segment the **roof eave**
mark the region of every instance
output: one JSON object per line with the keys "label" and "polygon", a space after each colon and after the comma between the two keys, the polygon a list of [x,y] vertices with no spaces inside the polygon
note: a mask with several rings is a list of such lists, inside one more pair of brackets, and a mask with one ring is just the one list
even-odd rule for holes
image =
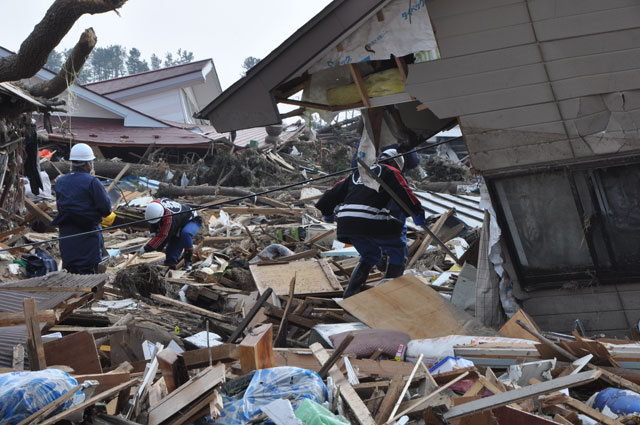
{"label": "roof eave", "polygon": [[275,124],[279,124],[281,120],[272,90],[299,72],[322,51],[336,44],[341,37],[389,1],[390,0],[361,0],[355,1],[335,0],[324,9],[260,62],[243,78],[235,83],[194,116],[200,119],[208,119],[220,131],[229,131]]}

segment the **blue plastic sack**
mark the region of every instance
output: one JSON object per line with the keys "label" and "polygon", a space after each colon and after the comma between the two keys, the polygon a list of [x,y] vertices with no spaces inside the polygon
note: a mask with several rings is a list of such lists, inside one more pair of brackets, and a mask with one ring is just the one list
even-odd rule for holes
{"label": "blue plastic sack", "polygon": [[[328,395],[327,388],[318,374],[314,371],[291,367],[275,367],[277,368],[264,369],[256,371],[246,391],[234,399],[225,400],[221,415],[214,423],[218,425],[235,425],[247,423],[251,417],[262,412],[260,407],[278,399],[284,399],[292,395],[291,403],[295,411],[304,400],[309,399],[319,403],[326,402]],[[273,424],[269,420],[266,424]]]}
{"label": "blue plastic sack", "polygon": [[592,407],[602,412],[604,410],[609,409],[614,413],[618,415],[628,415],[636,413],[640,413],[640,394],[634,392],[629,390],[624,390],[616,388],[606,388],[598,393],[592,403]]}
{"label": "blue plastic sack", "polygon": [[[0,374],[0,425],[15,425],[66,393],[78,384],[76,380],[66,373],[57,369],[47,369],[42,371],[26,372],[16,372]],[[84,401],[84,394],[79,390],[74,396],[56,409],[53,413],[57,413],[73,405]]]}

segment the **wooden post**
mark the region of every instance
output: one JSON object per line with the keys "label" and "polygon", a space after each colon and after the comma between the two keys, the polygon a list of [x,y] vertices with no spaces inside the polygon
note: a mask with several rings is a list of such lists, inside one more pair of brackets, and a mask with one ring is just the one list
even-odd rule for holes
{"label": "wooden post", "polygon": [[183,384],[189,380],[189,374],[183,356],[175,352],[175,351],[167,347],[155,356],[158,359],[159,367],[163,375],[168,394],[172,392]]}
{"label": "wooden post", "polygon": [[272,324],[268,324],[259,326],[252,330],[242,341],[239,345],[238,349],[242,373],[244,374],[254,370],[263,369],[274,367],[274,357],[272,344],[273,338],[273,329]]}
{"label": "wooden post", "polygon": [[29,359],[30,367],[32,371],[42,370],[46,368],[45,354],[42,342],[37,310],[36,300],[33,297],[28,299],[23,299],[23,307],[27,332],[27,350]]}

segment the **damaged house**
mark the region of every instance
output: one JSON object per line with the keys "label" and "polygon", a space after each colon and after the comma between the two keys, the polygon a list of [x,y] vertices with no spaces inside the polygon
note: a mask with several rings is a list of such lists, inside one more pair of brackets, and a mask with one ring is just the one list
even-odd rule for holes
{"label": "damaged house", "polygon": [[[413,145],[459,121],[474,169],[485,179],[501,234],[492,234],[494,243],[499,237],[504,264],[494,261],[506,288],[511,280],[514,296],[543,329],[570,333],[579,318],[587,331],[623,336],[640,319],[640,213],[638,116],[640,7],[636,2],[617,0],[606,2],[563,0],[500,0],[481,2],[469,0],[431,0],[415,2],[368,0],[350,2],[336,0],[254,67],[247,76],[226,90],[195,116],[209,121],[222,132],[280,123],[279,103],[299,105],[297,113],[320,111],[326,114],[359,107],[367,122],[367,131],[376,146],[384,145],[384,116],[390,108],[398,113],[404,126],[420,137],[408,139]],[[302,101],[289,96],[303,90]],[[489,277],[498,285],[498,274]],[[408,40],[400,45],[393,39]],[[428,13],[428,21],[418,19]]]}

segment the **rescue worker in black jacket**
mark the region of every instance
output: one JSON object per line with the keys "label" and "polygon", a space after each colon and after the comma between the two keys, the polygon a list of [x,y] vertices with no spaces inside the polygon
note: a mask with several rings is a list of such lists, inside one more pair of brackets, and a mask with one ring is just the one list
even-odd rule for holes
{"label": "rescue worker in black jacket", "polygon": [[[402,237],[405,216],[397,217],[393,214],[403,214],[400,210],[392,208],[393,201],[390,195],[382,188],[377,191],[365,186],[357,170],[352,174],[325,192],[316,205],[328,223],[337,218],[337,237],[339,241],[352,244],[361,256],[358,264],[352,273],[348,286],[343,294],[344,298],[354,295],[360,291],[372,268],[380,261],[383,251],[389,255],[389,264],[384,277],[391,278],[401,276],[404,272],[407,254],[407,246]],[[414,222],[418,225],[424,225],[424,214],[420,203],[413,193],[399,170],[395,160],[388,159],[370,167],[371,171],[380,177],[409,207],[414,215]]]}
{"label": "rescue worker in black jacket", "polygon": [[[90,174],[92,170],[95,157],[91,148],[87,144],[77,143],[71,149],[69,159],[72,163],[72,168],[71,172],[57,179],[55,184],[56,200],[58,213],[51,223],[52,226],[59,226],[59,235],[63,237],[98,230],[104,217],[111,215],[111,203],[105,189],[98,179]],[[68,272],[78,274],[93,274],[98,273],[98,266],[102,258],[103,235],[100,231],[88,234],[61,239],[59,243],[63,266]]]}
{"label": "rescue worker in black jacket", "polygon": [[154,237],[137,252],[141,253],[161,250],[166,247],[166,258],[164,264],[169,267],[175,269],[184,250],[184,270],[192,270],[193,238],[202,225],[202,218],[188,206],[166,198],[155,200],[148,204],[145,213],[145,218],[150,224],[150,230]]}

